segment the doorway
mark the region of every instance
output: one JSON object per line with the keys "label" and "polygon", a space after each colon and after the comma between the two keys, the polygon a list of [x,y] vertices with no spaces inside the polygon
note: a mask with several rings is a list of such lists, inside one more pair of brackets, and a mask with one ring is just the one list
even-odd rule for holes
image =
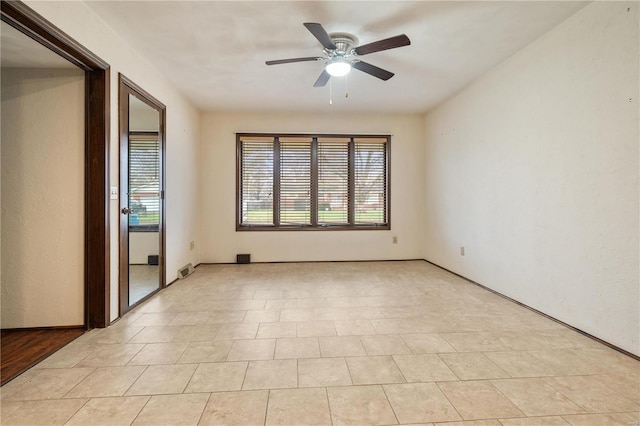
{"label": "doorway", "polygon": [[164,194],[165,158],[165,106],[160,102],[124,76],[120,74],[119,83],[120,135],[120,264],[119,286],[120,290],[120,315],[124,314],[165,286],[165,227],[164,223],[165,211]]}
{"label": "doorway", "polygon": [[85,328],[106,327],[109,323],[109,222],[108,199],[109,141],[109,64],[105,62],[20,1],[1,1],[1,20],[85,71],[85,108],[84,121],[85,135],[84,158],[85,163],[84,190],[84,323]]}
{"label": "doorway", "polygon": [[[109,65],[20,1],[2,1],[0,11],[2,26],[2,45],[3,79],[9,86],[3,87],[2,150],[12,148],[11,155],[3,156],[3,184],[15,184],[3,191],[2,221],[3,270],[13,269],[11,274],[3,274],[2,319],[0,385],[4,383],[57,350],[89,328],[108,326],[109,322],[109,225],[108,202],[109,138]],[[61,206],[50,203],[43,204],[38,194],[47,197],[52,189],[65,188],[60,196]],[[44,172],[55,177],[21,189],[20,185]],[[28,217],[35,226],[13,227],[9,219]],[[60,253],[66,255],[64,260],[54,262],[56,268],[65,266],[65,271],[53,270],[44,264]],[[33,112],[40,110],[34,123],[19,117],[23,110]],[[32,165],[39,158],[45,158],[42,167],[20,169],[24,159]],[[51,135],[67,131],[74,133],[72,137],[53,140]],[[47,274],[38,278],[39,288],[32,287],[34,273],[45,270]],[[66,168],[60,175],[49,170],[50,162]],[[78,101],[73,108],[68,103],[69,91],[61,92],[66,86]],[[71,122],[66,116],[79,106],[83,107]],[[56,180],[74,172],[70,183]],[[25,109],[27,99],[35,97],[39,100]],[[67,244],[63,247],[46,245],[63,240]],[[39,136],[33,133],[48,127],[49,131]],[[35,244],[30,243],[33,234],[38,238]],[[28,195],[33,200],[28,202],[21,194]],[[7,172],[14,176],[5,180]],[[34,139],[41,145],[32,145]],[[74,215],[69,222],[67,214]],[[30,250],[21,250],[28,245]]]}
{"label": "doorway", "polygon": [[2,298],[1,311],[2,329],[45,327],[82,327],[84,323],[84,247],[83,243],[84,173],[84,152],[85,74],[83,70],[28,37],[10,25],[0,21],[2,106],[1,123],[1,168],[2,172],[1,193]]}

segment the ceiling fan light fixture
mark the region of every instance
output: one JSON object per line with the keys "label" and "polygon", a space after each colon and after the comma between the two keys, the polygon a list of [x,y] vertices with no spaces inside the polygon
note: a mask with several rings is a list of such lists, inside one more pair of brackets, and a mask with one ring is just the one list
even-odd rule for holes
{"label": "ceiling fan light fixture", "polygon": [[266,61],[266,65],[274,65],[301,62],[324,61],[324,68],[312,87],[323,87],[331,81],[331,77],[340,77],[348,75],[352,68],[384,81],[388,80],[395,75],[389,71],[360,60],[359,57],[365,55],[406,46],[411,44],[410,39],[404,34],[372,42],[361,46],[357,37],[348,33],[336,32],[329,34],[320,23],[307,22],[303,24],[312,35],[319,41],[323,48],[322,56],[294,58]]}
{"label": "ceiling fan light fixture", "polygon": [[350,72],[352,67],[350,63],[343,59],[339,59],[328,62],[325,68],[326,72],[330,74],[331,76],[336,77],[341,77],[346,75]]}

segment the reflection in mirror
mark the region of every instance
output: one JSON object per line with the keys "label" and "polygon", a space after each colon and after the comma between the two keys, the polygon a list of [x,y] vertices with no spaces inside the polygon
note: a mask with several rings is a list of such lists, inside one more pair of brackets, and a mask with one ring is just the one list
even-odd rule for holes
{"label": "reflection in mirror", "polygon": [[160,287],[159,253],[161,240],[159,235],[160,213],[160,157],[161,151],[159,138],[160,112],[133,96],[129,93],[129,132],[128,155],[129,160],[128,203],[130,211],[128,216],[129,232],[129,307]]}

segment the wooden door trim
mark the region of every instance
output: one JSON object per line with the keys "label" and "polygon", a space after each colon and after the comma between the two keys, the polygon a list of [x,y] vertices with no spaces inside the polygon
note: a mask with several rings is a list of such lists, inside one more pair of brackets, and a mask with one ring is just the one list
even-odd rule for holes
{"label": "wooden door trim", "polygon": [[[150,297],[161,289],[166,287],[166,237],[165,233],[166,199],[164,195],[166,170],[166,106],[153,96],[124,75],[119,72],[118,77],[119,91],[119,165],[120,187],[120,201],[118,213],[119,217],[119,298],[119,316],[121,316]],[[158,135],[160,146],[160,190],[162,195],[160,201],[159,239],[159,257],[160,287],[132,305],[129,305],[128,270],[129,259],[128,252],[128,217],[120,213],[122,208],[127,207],[128,199],[124,199],[127,191],[123,191],[123,185],[128,179],[127,161],[123,156],[128,147],[129,109],[128,96],[131,94],[154,109],[158,112],[160,121]]]}
{"label": "wooden door trim", "polygon": [[85,213],[84,236],[84,294],[85,328],[105,327],[109,324],[110,308],[110,293],[109,194],[109,181],[110,65],[97,56],[22,2],[15,0],[1,0],[1,19],[5,22],[46,47],[65,58],[85,71],[85,180],[84,207]]}

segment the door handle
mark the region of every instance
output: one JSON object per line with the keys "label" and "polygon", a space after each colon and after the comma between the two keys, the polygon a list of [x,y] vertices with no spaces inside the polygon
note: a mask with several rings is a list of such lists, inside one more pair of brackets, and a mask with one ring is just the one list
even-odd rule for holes
{"label": "door handle", "polygon": [[126,207],[121,210],[122,214],[127,215],[133,212],[133,210],[129,208]]}

